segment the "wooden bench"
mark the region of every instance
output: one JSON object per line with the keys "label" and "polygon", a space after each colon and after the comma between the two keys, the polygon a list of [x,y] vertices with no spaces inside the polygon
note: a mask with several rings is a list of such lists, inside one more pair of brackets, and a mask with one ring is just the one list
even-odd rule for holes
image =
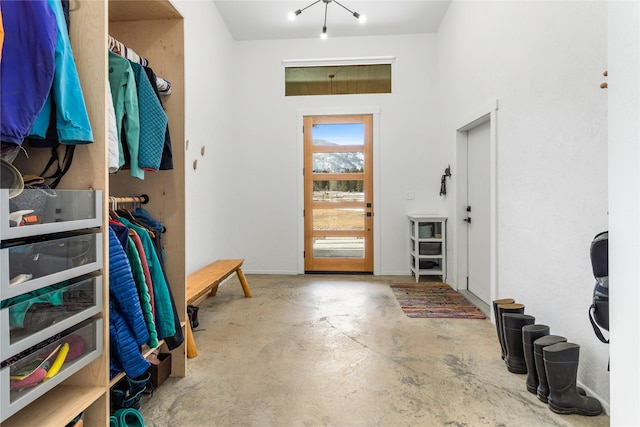
{"label": "wooden bench", "polygon": [[[188,305],[195,305],[210,296],[215,296],[217,292],[219,284],[228,277],[235,272],[241,284],[245,297],[250,298],[252,294],[245,276],[241,268],[245,259],[230,259],[226,260],[218,260],[192,273],[187,276],[186,299]],[[197,356],[197,350],[189,321],[188,320],[186,325],[187,339],[187,357],[191,358]]]}

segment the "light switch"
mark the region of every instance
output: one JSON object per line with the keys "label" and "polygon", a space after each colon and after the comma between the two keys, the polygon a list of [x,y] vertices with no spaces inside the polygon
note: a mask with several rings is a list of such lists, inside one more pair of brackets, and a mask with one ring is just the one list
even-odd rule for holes
{"label": "light switch", "polygon": [[406,200],[414,200],[415,198],[415,193],[412,191],[406,191]]}

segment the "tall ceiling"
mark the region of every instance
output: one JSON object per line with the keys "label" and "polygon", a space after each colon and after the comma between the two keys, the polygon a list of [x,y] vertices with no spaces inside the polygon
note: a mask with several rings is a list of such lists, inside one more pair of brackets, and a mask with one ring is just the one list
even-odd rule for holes
{"label": "tall ceiling", "polygon": [[303,8],[316,1],[226,0],[214,1],[233,38],[237,41],[306,38],[315,38],[320,36],[325,16],[325,4],[327,8],[327,32],[330,37],[346,37],[432,33],[436,33],[449,5],[451,0],[338,0],[343,6],[368,18],[365,24],[360,24],[354,16],[333,1],[327,4],[322,0],[305,10],[293,21],[288,20],[288,13]]}

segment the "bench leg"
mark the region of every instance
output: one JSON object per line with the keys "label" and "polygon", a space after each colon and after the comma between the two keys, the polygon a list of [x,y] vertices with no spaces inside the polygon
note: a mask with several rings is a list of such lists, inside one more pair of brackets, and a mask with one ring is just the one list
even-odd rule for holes
{"label": "bench leg", "polygon": [[214,297],[216,296],[219,285],[218,284],[214,284],[210,292],[209,296],[213,296]]}
{"label": "bench leg", "polygon": [[238,268],[236,271],[239,280],[240,280],[245,297],[249,298],[253,296],[250,289],[246,278],[241,268]]}
{"label": "bench leg", "polygon": [[195,358],[197,355],[197,350],[190,323],[190,322],[187,318],[186,327],[185,325],[186,331],[186,344],[187,358]]}

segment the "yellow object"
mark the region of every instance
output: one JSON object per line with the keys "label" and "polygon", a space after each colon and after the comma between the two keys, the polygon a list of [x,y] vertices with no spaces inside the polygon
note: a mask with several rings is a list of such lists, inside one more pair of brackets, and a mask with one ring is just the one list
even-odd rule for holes
{"label": "yellow object", "polygon": [[58,345],[45,359],[41,360],[39,364],[34,368],[30,368],[28,371],[23,374],[11,375],[10,378],[12,380],[23,380],[30,376],[31,375],[36,372],[37,369],[42,367],[46,369],[45,363],[55,354],[60,349],[61,345]]}
{"label": "yellow object", "polygon": [[50,379],[58,373],[62,366],[64,362],[69,351],[69,343],[64,343],[60,349],[58,354],[55,360],[48,371],[44,379],[45,381]]}
{"label": "yellow object", "polygon": [[197,355],[197,348],[193,337],[193,333],[191,329],[190,322],[187,318],[186,326],[185,326],[187,338],[186,341],[187,357],[190,358],[195,358]]}

